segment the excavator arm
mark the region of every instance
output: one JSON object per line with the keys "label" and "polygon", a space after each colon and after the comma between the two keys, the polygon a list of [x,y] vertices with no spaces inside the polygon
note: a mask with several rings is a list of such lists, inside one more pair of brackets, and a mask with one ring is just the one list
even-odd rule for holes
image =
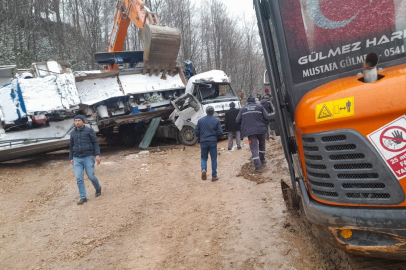
{"label": "excavator arm", "polygon": [[[143,43],[144,48],[143,55],[143,59],[144,65],[143,70],[143,74],[148,73],[150,74],[163,72],[164,76],[168,71],[171,75],[176,69],[176,61],[180,46],[180,32],[178,29],[160,25],[157,14],[150,11],[146,5],[140,0],[120,0],[117,4],[113,27],[110,37],[108,47],[108,53],[120,52],[124,49],[124,44],[130,22],[134,23],[139,29],[139,36]],[[117,64],[112,65],[106,65],[104,69],[117,69]]]}

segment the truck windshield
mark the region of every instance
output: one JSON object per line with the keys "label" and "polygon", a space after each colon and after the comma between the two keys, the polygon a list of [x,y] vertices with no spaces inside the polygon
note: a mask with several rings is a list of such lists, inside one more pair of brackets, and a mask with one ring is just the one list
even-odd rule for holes
{"label": "truck windshield", "polygon": [[344,0],[340,1],[326,0],[278,0],[279,13],[281,17],[283,30],[285,37],[293,83],[296,84],[319,79],[349,71],[360,70],[367,54],[373,52],[378,55],[380,64],[406,57],[406,1],[395,1],[391,0],[373,1],[366,0],[362,1]]}
{"label": "truck windshield", "polygon": [[212,101],[214,102],[219,101],[235,100],[237,97],[230,84],[217,84],[211,83],[213,84],[195,84],[194,91],[194,95],[198,98],[200,102],[203,101]]}

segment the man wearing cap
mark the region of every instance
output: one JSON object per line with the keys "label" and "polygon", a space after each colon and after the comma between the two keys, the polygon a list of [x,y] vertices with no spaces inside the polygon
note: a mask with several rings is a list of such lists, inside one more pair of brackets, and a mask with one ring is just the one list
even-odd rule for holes
{"label": "man wearing cap", "polygon": [[265,89],[265,94],[262,99],[265,99],[263,98],[268,97],[269,100],[272,101],[272,97],[270,93],[269,89]]}
{"label": "man wearing cap", "polygon": [[208,154],[210,153],[212,168],[212,181],[216,181],[219,179],[217,175],[217,141],[219,137],[223,134],[223,131],[219,120],[213,116],[214,112],[214,108],[211,106],[206,107],[206,116],[198,120],[195,130],[195,134],[199,139],[201,147],[201,164],[202,174],[201,176],[202,180],[207,180],[207,166]]}
{"label": "man wearing cap", "polygon": [[80,197],[81,197],[77,204],[82,204],[88,201],[87,199],[84,181],[84,169],[88,177],[91,181],[96,191],[95,196],[97,197],[101,195],[101,187],[97,178],[94,172],[94,163],[100,164],[101,160],[100,154],[100,150],[95,132],[90,128],[84,125],[85,120],[83,116],[77,115],[74,119],[75,128],[70,135],[70,149],[69,156],[70,162],[73,166],[73,168],[77,181]]}
{"label": "man wearing cap", "polygon": [[247,100],[248,104],[243,108],[240,111],[237,117],[236,122],[241,125],[241,130],[244,137],[248,137],[251,153],[252,151],[252,157],[255,167],[255,171],[261,172],[261,167],[266,163],[265,154],[265,137],[267,132],[268,114],[264,107],[255,103],[255,98],[251,96]]}
{"label": "man wearing cap", "polygon": [[233,146],[233,138],[235,135],[237,147],[238,150],[242,149],[241,148],[241,138],[240,127],[241,126],[236,123],[236,118],[240,110],[235,108],[235,104],[236,103],[232,102],[229,104],[230,108],[230,109],[225,112],[225,128],[228,132],[228,150],[231,150]]}

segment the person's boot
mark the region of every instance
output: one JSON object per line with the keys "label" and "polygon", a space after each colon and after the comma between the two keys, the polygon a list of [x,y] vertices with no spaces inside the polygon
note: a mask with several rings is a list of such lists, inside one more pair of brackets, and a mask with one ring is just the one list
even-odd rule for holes
{"label": "person's boot", "polygon": [[262,166],[266,164],[267,162],[267,160],[265,159],[261,161],[262,165]]}
{"label": "person's boot", "polygon": [[240,150],[241,150],[241,146],[237,146],[237,149]]}
{"label": "person's boot", "polygon": [[101,195],[101,188],[98,190],[96,190],[95,197],[97,197]]}
{"label": "person's boot", "polygon": [[202,170],[202,174],[201,179],[203,180],[207,180],[206,170]]}
{"label": "person's boot", "polygon": [[228,148],[228,151],[231,151],[232,149],[233,148]]}
{"label": "person's boot", "polygon": [[255,172],[259,172],[258,173],[262,172],[262,171],[261,167],[257,167],[259,168],[255,168]]}
{"label": "person's boot", "polygon": [[219,178],[217,177],[212,177],[212,180],[210,181],[214,181],[212,182],[219,180]]}
{"label": "person's boot", "polygon": [[77,204],[80,205],[88,201],[86,200],[88,199],[85,199],[81,198],[78,202]]}

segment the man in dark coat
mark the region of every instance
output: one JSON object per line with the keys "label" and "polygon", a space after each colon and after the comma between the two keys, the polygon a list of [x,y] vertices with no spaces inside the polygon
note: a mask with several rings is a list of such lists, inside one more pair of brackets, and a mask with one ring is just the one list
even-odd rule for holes
{"label": "man in dark coat", "polygon": [[271,100],[271,95],[269,89],[265,89],[265,96],[264,94],[263,98],[268,97],[269,100]]}
{"label": "man in dark coat", "polygon": [[213,117],[214,109],[211,105],[206,108],[206,116],[198,120],[195,130],[195,134],[199,137],[201,148],[201,160],[202,176],[202,180],[208,180],[206,175],[207,171],[207,166],[208,154],[210,153],[212,168],[212,181],[216,181],[219,179],[217,175],[217,141],[219,137],[223,134],[223,131],[220,122],[217,118]]}
{"label": "man in dark coat", "polygon": [[[264,107],[268,114],[274,112],[274,107],[272,103],[269,99],[267,95],[264,95],[263,99],[262,99],[260,104]],[[275,139],[273,135],[273,130],[271,130],[271,135],[270,137],[269,132],[268,125],[270,129],[269,123],[269,119],[268,121],[267,128],[266,139],[272,138],[273,140]]]}
{"label": "man in dark coat", "polygon": [[80,197],[78,204],[83,204],[87,201],[86,191],[83,176],[84,178],[84,169],[88,177],[92,183],[96,191],[95,196],[97,197],[101,195],[101,187],[97,178],[94,172],[95,161],[99,165],[101,161],[100,154],[100,150],[95,132],[90,128],[84,125],[85,120],[83,116],[78,115],[74,117],[75,128],[70,135],[70,147],[69,158],[76,176]]}
{"label": "man in dark coat", "polygon": [[238,150],[242,149],[241,148],[241,136],[240,127],[241,126],[236,123],[236,118],[240,110],[235,108],[235,104],[236,103],[232,102],[229,104],[230,108],[230,109],[225,112],[225,128],[228,132],[228,150],[231,150],[233,146],[233,138],[235,135],[237,147]]}
{"label": "man in dark coat", "polygon": [[237,124],[241,124],[241,130],[243,134],[243,137],[248,137],[250,148],[252,153],[252,157],[255,167],[255,171],[261,172],[261,167],[266,163],[265,154],[265,138],[267,130],[268,117],[268,113],[261,105],[255,104],[255,98],[251,96],[247,99],[248,104],[240,110],[236,120]]}

